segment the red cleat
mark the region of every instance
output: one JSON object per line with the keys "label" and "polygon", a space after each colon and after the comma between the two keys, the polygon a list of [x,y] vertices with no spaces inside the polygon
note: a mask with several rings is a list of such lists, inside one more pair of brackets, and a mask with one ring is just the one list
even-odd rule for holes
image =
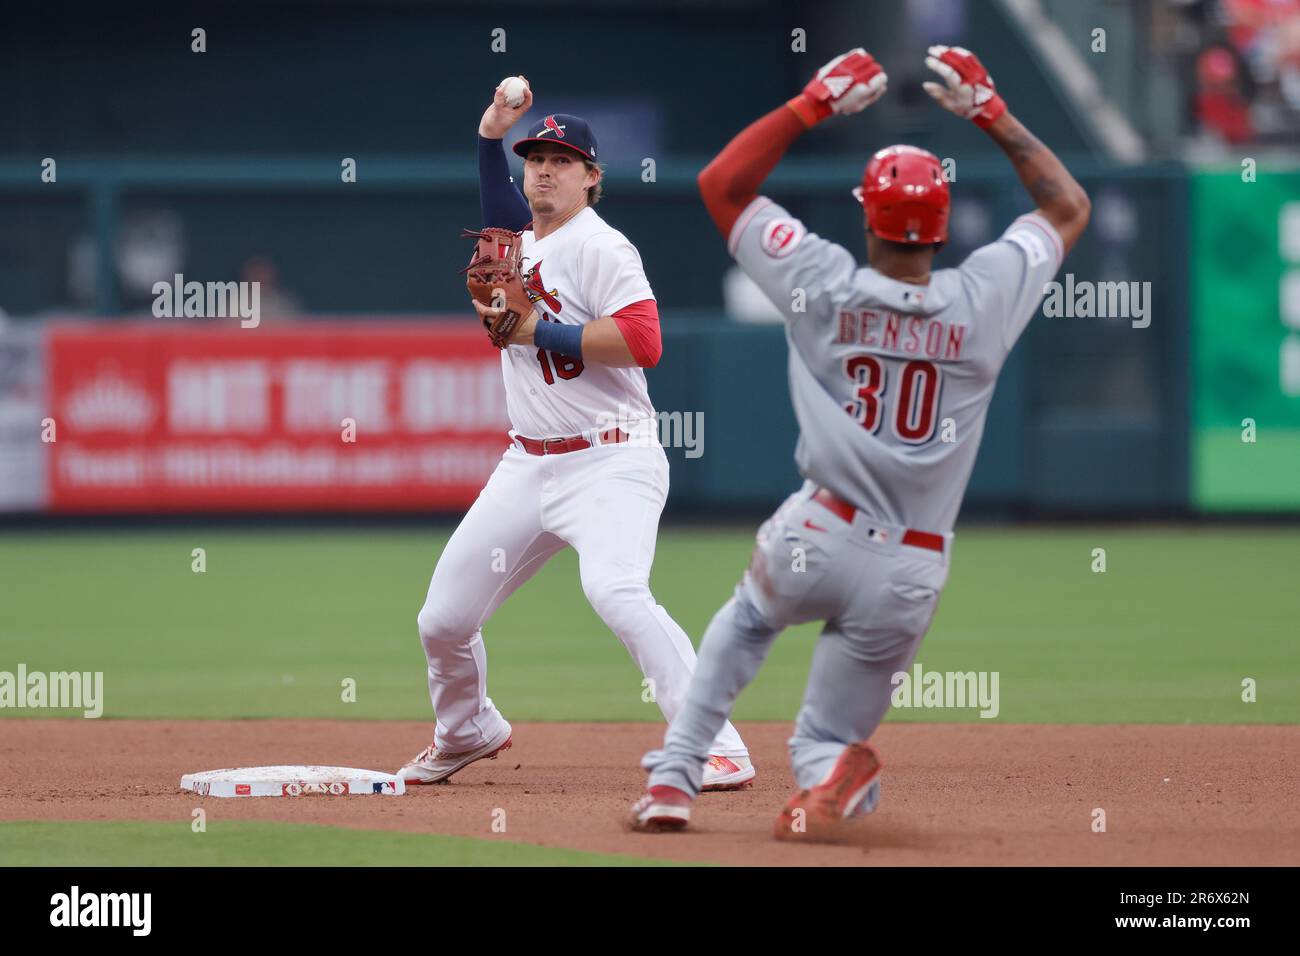
{"label": "red cleat", "polygon": [[679,831],[685,828],[690,818],[692,798],[683,791],[667,786],[656,786],[650,788],[641,798],[632,805],[628,822],[629,829],[640,832],[656,832]]}
{"label": "red cleat", "polygon": [[775,822],[774,837],[779,840],[832,840],[845,834],[845,822],[858,814],[871,786],[880,776],[883,766],[877,751],[865,741],[847,746],[823,781],[812,788],[801,790],[793,795]]}

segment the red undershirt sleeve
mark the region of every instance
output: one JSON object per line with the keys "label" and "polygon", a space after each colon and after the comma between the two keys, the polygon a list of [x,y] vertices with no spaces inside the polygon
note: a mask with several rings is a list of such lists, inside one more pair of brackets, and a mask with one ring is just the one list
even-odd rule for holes
{"label": "red undershirt sleeve", "polygon": [[724,238],[729,238],[733,226],[743,211],[757,196],[757,189],[776,166],[789,147],[811,124],[811,119],[804,119],[799,112],[799,98],[795,98],[746,127],[700,173],[697,181],[707,209]]}
{"label": "red undershirt sleeve", "polygon": [[645,299],[618,310],[612,316],[638,366],[643,368],[654,367],[662,356],[662,345],[657,304],[654,299]]}

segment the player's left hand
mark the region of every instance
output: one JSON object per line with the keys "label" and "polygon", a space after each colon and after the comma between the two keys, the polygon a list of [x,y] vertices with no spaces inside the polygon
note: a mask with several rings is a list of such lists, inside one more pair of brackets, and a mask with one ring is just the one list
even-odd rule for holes
{"label": "player's left hand", "polygon": [[[538,320],[537,312],[534,307],[516,326],[509,338],[507,345],[533,345],[533,336]],[[471,298],[472,304],[479,314],[485,327],[490,329],[506,310],[508,306],[497,308],[491,307]]]}
{"label": "player's left hand", "polygon": [[803,89],[802,97],[810,105],[817,122],[832,115],[848,115],[862,111],[882,97],[887,89],[887,75],[873,57],[862,48],[856,48],[826,63]]}
{"label": "player's left hand", "polygon": [[936,45],[929,48],[925,64],[943,78],[944,84],[928,81],[922,84],[926,92],[944,108],[957,115],[971,120],[985,130],[1006,111],[1006,102],[997,93],[992,79],[987,70],[975,55],[964,48]]}
{"label": "player's left hand", "polygon": [[469,264],[459,272],[466,277],[466,287],[491,341],[500,350],[511,344],[527,344],[532,342],[532,331],[536,323],[536,307],[526,287],[531,274],[522,273],[522,233],[498,227],[488,227],[480,230],[466,229],[461,237],[476,240]]}

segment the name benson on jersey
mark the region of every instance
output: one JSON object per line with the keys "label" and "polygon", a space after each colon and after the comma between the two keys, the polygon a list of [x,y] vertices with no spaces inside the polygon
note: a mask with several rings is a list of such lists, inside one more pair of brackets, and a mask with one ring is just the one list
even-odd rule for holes
{"label": "name benson on jersey", "polygon": [[897,311],[856,310],[839,310],[838,332],[833,344],[853,344],[942,360],[960,360],[967,325],[950,323],[942,319],[917,316],[907,316]]}

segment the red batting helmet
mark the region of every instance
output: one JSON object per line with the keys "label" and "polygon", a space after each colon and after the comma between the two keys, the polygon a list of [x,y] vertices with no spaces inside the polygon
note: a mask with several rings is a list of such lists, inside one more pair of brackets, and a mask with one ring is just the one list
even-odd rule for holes
{"label": "red batting helmet", "polygon": [[866,167],[862,186],[853,190],[853,195],[864,205],[868,225],[873,233],[883,239],[910,244],[930,244],[947,240],[950,193],[939,159],[928,151],[907,145],[894,145],[874,153]]}

